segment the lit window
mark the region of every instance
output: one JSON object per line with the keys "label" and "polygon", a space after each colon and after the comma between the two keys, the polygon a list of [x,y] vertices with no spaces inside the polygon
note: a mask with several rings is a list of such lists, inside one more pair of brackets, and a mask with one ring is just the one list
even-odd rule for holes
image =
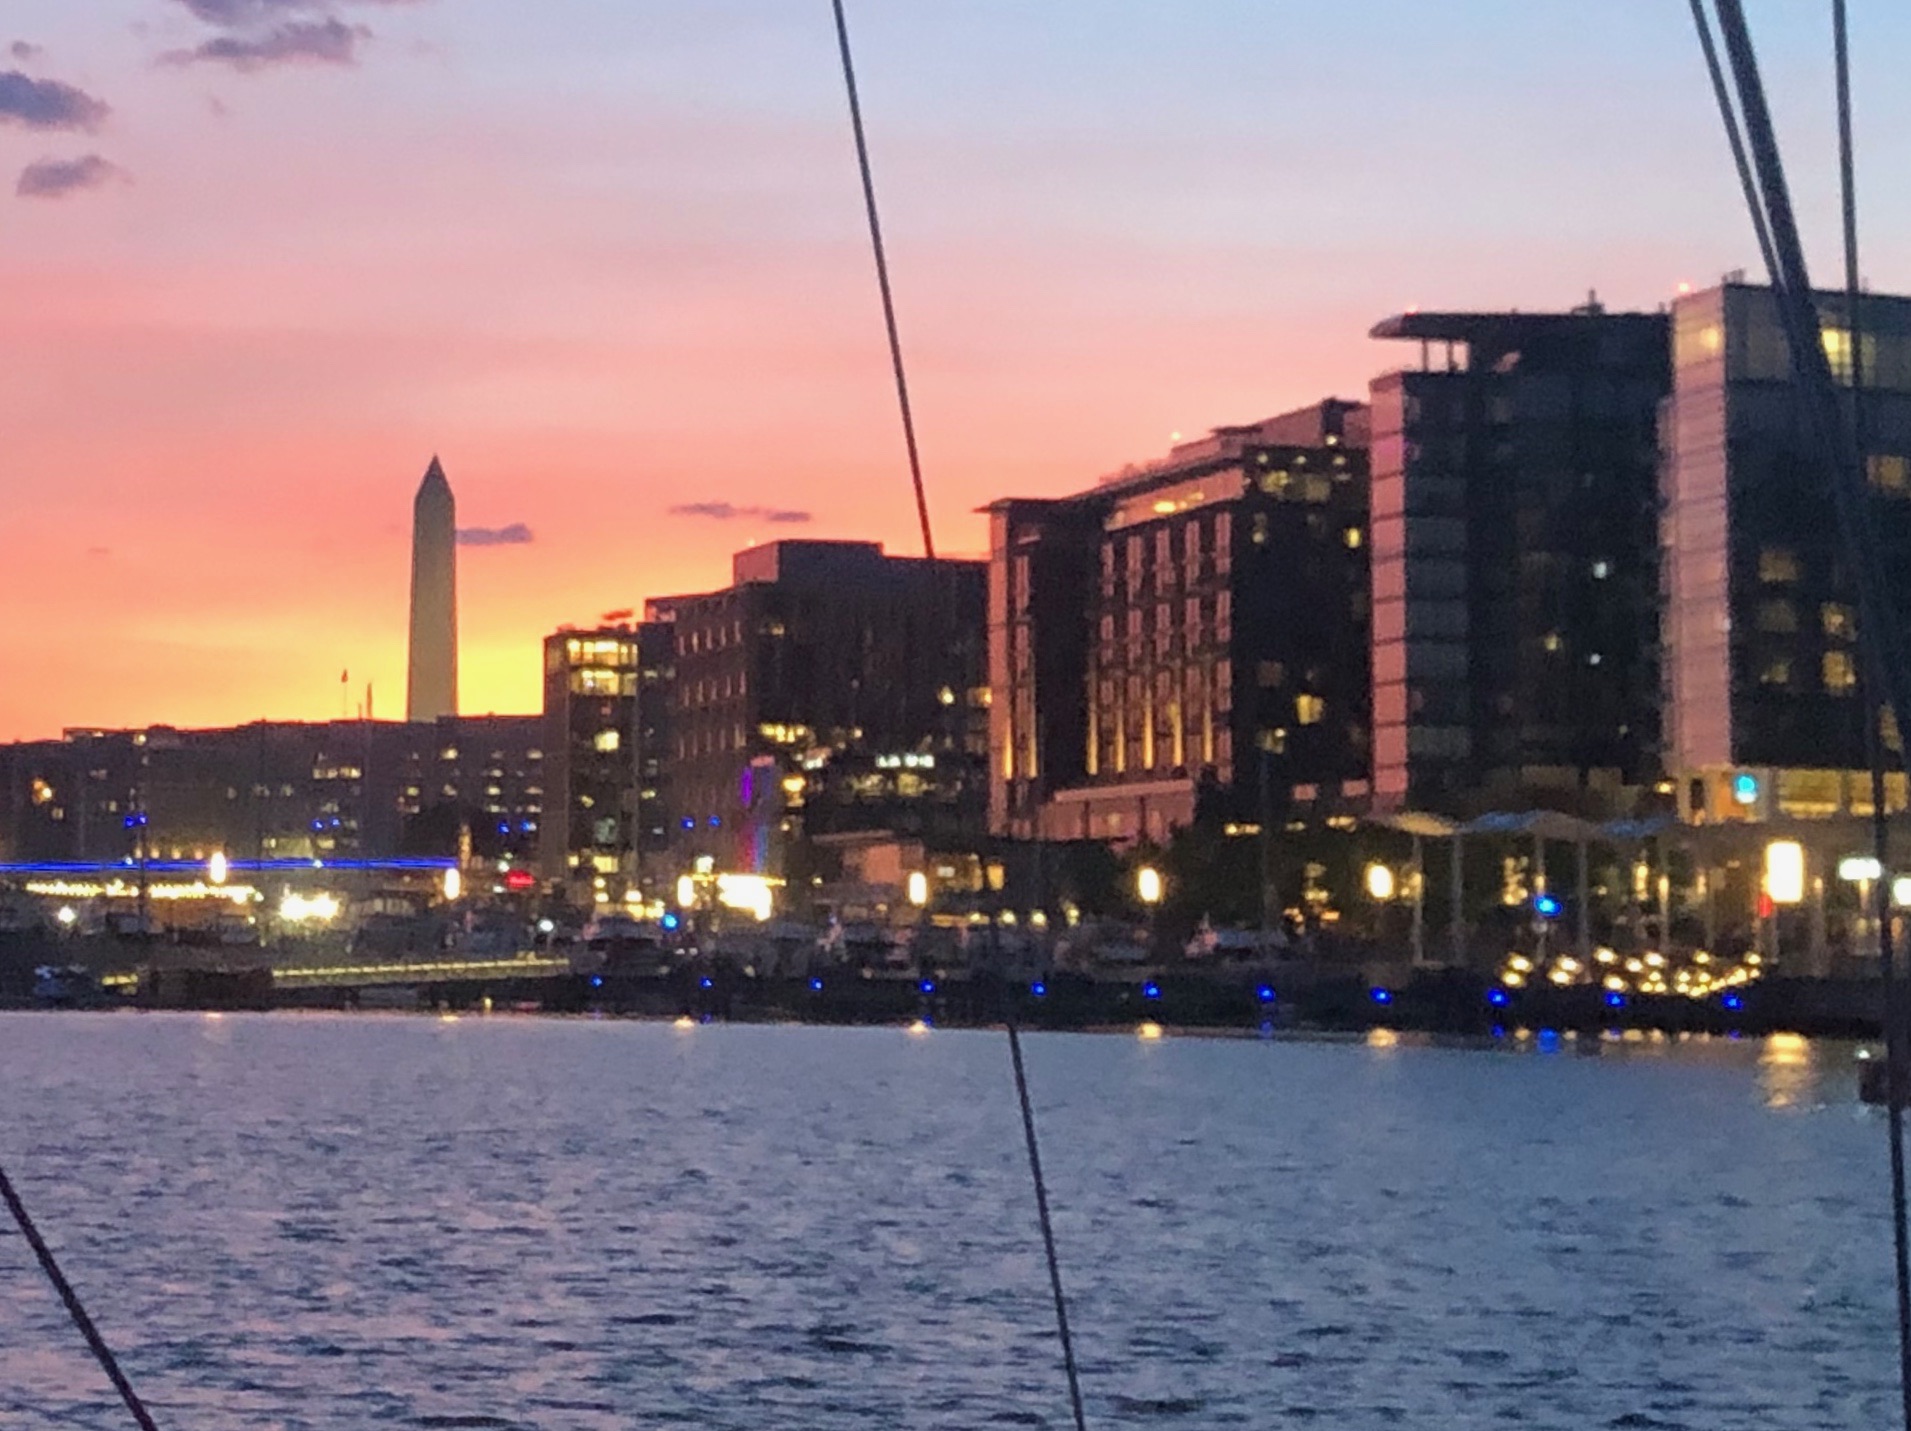
{"label": "lit window", "polygon": [[1851,606],[1840,603],[1825,603],[1821,608],[1821,619],[1823,631],[1827,637],[1840,640],[1855,640],[1855,614]]}
{"label": "lit window", "polygon": [[1800,567],[1796,554],[1787,547],[1768,547],[1761,550],[1758,565],[1758,575],[1761,582],[1769,584],[1784,584],[1796,582],[1800,575]]}
{"label": "lit window", "polygon": [[593,738],[593,749],[602,752],[614,752],[620,748],[621,739],[620,732],[614,729],[599,731]]}
{"label": "lit window", "polygon": [[1606,559],[1600,559],[1593,562],[1591,572],[1595,580],[1606,580],[1611,574],[1611,565]]}
{"label": "lit window", "polygon": [[1855,666],[1850,652],[1840,651],[1827,651],[1822,657],[1821,670],[1823,685],[1827,692],[1834,694],[1848,694],[1855,688],[1857,681]]}
{"label": "lit window", "polygon": [[1363,544],[1364,538],[1363,529],[1357,526],[1350,526],[1343,532],[1343,539],[1346,547],[1350,550],[1359,550]]}
{"label": "lit window", "polygon": [[1320,723],[1324,710],[1324,701],[1320,696],[1312,694],[1300,694],[1295,697],[1296,720],[1300,725],[1309,726]]}
{"label": "lit window", "polygon": [[1548,652],[1558,652],[1562,645],[1562,639],[1558,632],[1548,632],[1542,640],[1543,648]]}
{"label": "lit window", "polygon": [[1782,658],[1776,658],[1767,663],[1760,673],[1759,679],[1761,686],[1784,687],[1789,686],[1791,679],[1791,668],[1789,660]]}
{"label": "lit window", "polygon": [[1867,473],[1872,487],[1880,492],[1895,496],[1911,495],[1911,459],[1903,455],[1873,455],[1867,458]]}

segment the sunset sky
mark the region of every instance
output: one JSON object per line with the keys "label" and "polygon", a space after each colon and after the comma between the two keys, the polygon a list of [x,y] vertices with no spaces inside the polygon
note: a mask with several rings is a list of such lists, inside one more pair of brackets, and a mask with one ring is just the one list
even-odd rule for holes
{"label": "sunset sky", "polygon": [[[917,542],[826,0],[9,0],[0,39],[0,738],[55,735],[63,727],[337,715],[342,669],[402,714],[409,502],[431,455],[441,454],[467,528],[525,530],[461,552],[462,700],[466,711],[535,709],[541,634],[659,594],[725,585],[733,549],[780,536],[876,538],[905,553]],[[1376,319],[1410,306],[1566,308],[1595,288],[1610,307],[1649,307],[1757,259],[1682,0],[849,0],[938,539],[948,552],[981,552],[978,505],[996,496],[1062,493],[1206,429],[1341,394],[1408,357],[1364,336]],[[1878,289],[1911,289],[1911,5],[1853,0],[1868,275]],[[1820,280],[1838,279],[1827,3],[1755,0],[1751,7]]]}

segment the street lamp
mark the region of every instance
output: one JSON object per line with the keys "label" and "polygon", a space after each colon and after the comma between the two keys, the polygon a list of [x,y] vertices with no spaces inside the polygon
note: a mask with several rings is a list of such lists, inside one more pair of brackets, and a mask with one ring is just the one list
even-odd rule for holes
{"label": "street lamp", "polygon": [[1374,862],[1367,866],[1365,872],[1365,887],[1369,896],[1378,902],[1384,903],[1389,901],[1394,897],[1396,890],[1396,880],[1393,870],[1384,863]]}
{"label": "street lamp", "polygon": [[1143,866],[1136,873],[1136,895],[1148,910],[1148,940],[1150,957],[1156,953],[1159,941],[1158,922],[1158,909],[1164,895],[1164,882],[1161,873],[1152,866]]}
{"label": "street lamp", "polygon": [[444,898],[449,902],[456,902],[462,894],[463,880],[460,870],[454,866],[444,870],[443,887]]}
{"label": "street lamp", "polygon": [[227,857],[223,851],[214,851],[208,862],[208,882],[214,886],[222,886],[226,884],[229,872],[229,865]]}
{"label": "street lamp", "polygon": [[1138,870],[1136,878],[1136,893],[1141,902],[1151,908],[1160,904],[1164,894],[1164,885],[1162,876],[1158,870],[1151,866],[1143,866]]}
{"label": "street lamp", "polygon": [[925,871],[917,870],[909,873],[907,880],[907,898],[909,903],[919,909],[926,907],[929,901],[929,881]]}
{"label": "street lamp", "polygon": [[1763,891],[1772,908],[1769,922],[1770,938],[1767,954],[1775,960],[1778,956],[1778,907],[1801,903],[1805,893],[1805,857],[1802,845],[1794,840],[1776,840],[1767,844],[1764,854]]}

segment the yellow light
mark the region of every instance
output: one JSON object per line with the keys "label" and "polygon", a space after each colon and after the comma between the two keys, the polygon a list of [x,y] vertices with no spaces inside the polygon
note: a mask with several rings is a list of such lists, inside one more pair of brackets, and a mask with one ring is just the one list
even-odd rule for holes
{"label": "yellow light", "polygon": [[1702,966],[1710,964],[1712,956],[1704,950],[1694,951],[1692,958],[1694,963]]}
{"label": "yellow light", "polygon": [[327,922],[337,917],[340,910],[340,901],[331,894],[321,893],[307,897],[287,889],[282,898],[278,910],[279,918],[290,923]]}
{"label": "yellow light", "polygon": [[693,876],[686,874],[679,877],[676,882],[676,900],[679,907],[687,909],[694,907],[697,901],[696,883]]}
{"label": "yellow light", "polygon": [[1150,906],[1158,904],[1162,900],[1164,892],[1164,883],[1160,872],[1151,866],[1143,866],[1136,874],[1136,891],[1141,902]]}
{"label": "yellow light", "polygon": [[1765,892],[1775,904],[1792,905],[1803,901],[1805,885],[1805,859],[1802,845],[1792,840],[1777,840],[1769,843],[1765,848],[1764,879]]}
{"label": "yellow light", "polygon": [[909,903],[919,908],[926,906],[929,900],[929,882],[925,872],[919,870],[910,872],[907,878],[907,896]]}
{"label": "yellow light", "polygon": [[1161,1025],[1153,1021],[1144,1021],[1137,1028],[1137,1036],[1144,1041],[1154,1041],[1163,1038],[1163,1030]]}
{"label": "yellow light", "polygon": [[1572,975],[1562,968],[1555,968],[1548,976],[1549,980],[1556,985],[1564,986],[1572,983]]}
{"label": "yellow light", "polygon": [[456,866],[445,870],[443,878],[443,891],[446,901],[456,901],[461,895],[463,887],[463,879],[460,871]]}
{"label": "yellow light", "polygon": [[717,899],[724,907],[749,913],[759,922],[768,922],[774,911],[774,881],[760,875],[727,873],[716,876]]}
{"label": "yellow light", "polygon": [[55,917],[62,926],[70,927],[76,922],[78,917],[76,911],[70,906],[62,906]]}
{"label": "yellow light", "polygon": [[1655,951],[1646,954],[1643,961],[1646,965],[1654,969],[1663,968],[1666,962],[1665,957],[1660,953]]}
{"label": "yellow light", "polygon": [[222,886],[227,882],[229,867],[227,858],[223,851],[214,851],[208,862],[208,881],[215,886]]}
{"label": "yellow light", "polygon": [[1609,948],[1600,948],[1595,951],[1594,957],[1597,962],[1603,964],[1611,964],[1617,961],[1618,957],[1615,951]]}
{"label": "yellow light", "polygon": [[695,1020],[685,1013],[674,1020],[673,1027],[682,1030],[694,1029],[697,1025]]}
{"label": "yellow light", "polygon": [[1512,969],[1521,973],[1531,972],[1533,965],[1529,959],[1521,955],[1515,955],[1508,959],[1508,966]]}
{"label": "yellow light", "polygon": [[1636,974],[1641,972],[1645,966],[1643,960],[1636,958],[1629,958],[1624,961],[1624,967],[1627,972]]}
{"label": "yellow light", "polygon": [[1863,856],[1853,856],[1840,859],[1837,868],[1838,877],[1843,881],[1851,883],[1869,882],[1879,878],[1882,871],[1880,863],[1875,857]]}
{"label": "yellow light", "polygon": [[1383,902],[1393,899],[1396,887],[1396,881],[1392,868],[1378,862],[1367,865],[1365,873],[1365,886],[1368,893],[1374,900]]}
{"label": "yellow light", "polygon": [[931,1027],[925,1020],[918,1018],[908,1025],[906,1031],[910,1034],[916,1036],[926,1035],[931,1031]]}
{"label": "yellow light", "polygon": [[1617,975],[1612,975],[1605,978],[1603,982],[1606,989],[1615,992],[1623,992],[1627,986],[1625,979]]}
{"label": "yellow light", "polygon": [[1569,957],[1561,957],[1556,962],[1558,969],[1569,974],[1577,974],[1582,967],[1576,959]]}
{"label": "yellow light", "polygon": [[1507,987],[1516,988],[1522,987],[1525,982],[1525,975],[1517,971],[1510,969],[1501,975],[1501,980]]}
{"label": "yellow light", "polygon": [[1900,875],[1893,879],[1891,887],[1891,897],[1894,905],[1901,908],[1911,907],[1911,876]]}

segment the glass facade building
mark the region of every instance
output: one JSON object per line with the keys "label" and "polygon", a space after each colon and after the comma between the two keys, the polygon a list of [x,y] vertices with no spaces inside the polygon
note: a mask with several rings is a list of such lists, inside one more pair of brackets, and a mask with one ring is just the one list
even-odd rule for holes
{"label": "glass facade building", "polygon": [[1630,806],[1659,776],[1660,718],[1657,418],[1670,384],[1668,318],[1663,314],[1610,314],[1593,303],[1567,314],[1411,313],[1382,321],[1373,337],[1418,343],[1420,364],[1378,377],[1371,386],[1374,780],[1379,809],[1424,808],[1458,816],[1538,804],[1602,813]]}
{"label": "glass facade building", "polygon": [[[1698,820],[1869,812],[1871,802],[1856,639],[1857,602],[1839,547],[1823,459],[1811,442],[1773,294],[1765,287],[1729,282],[1676,300],[1673,309],[1674,386],[1662,419],[1668,763],[1676,777],[1682,813]],[[1911,615],[1911,298],[1863,295],[1857,321],[1871,523],[1887,564],[1890,588]],[[1849,389],[1853,374],[1852,324],[1844,294],[1819,294],[1823,339],[1836,378]],[[1894,771],[1887,798],[1903,806],[1903,776]]]}

